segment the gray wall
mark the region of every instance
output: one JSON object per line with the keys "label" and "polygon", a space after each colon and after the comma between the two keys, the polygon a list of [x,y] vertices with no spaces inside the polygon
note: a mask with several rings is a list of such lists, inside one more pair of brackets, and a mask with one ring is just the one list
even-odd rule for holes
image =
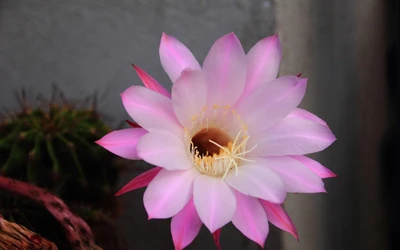
{"label": "gray wall", "polygon": [[[209,0],[188,1],[168,0],[164,1],[134,0],[0,0],[0,105],[12,109],[18,106],[12,93],[22,87],[28,89],[37,94],[50,95],[52,83],[56,83],[68,98],[81,98],[98,91],[101,97],[99,110],[114,120],[113,125],[128,117],[122,106],[119,94],[133,84],[142,84],[130,64],[135,63],[150,73],[166,87],[170,89],[171,85],[159,62],[158,49],[161,36],[163,31],[178,38],[187,45],[201,62],[215,40],[222,35],[234,31],[242,41],[246,51],[261,38],[274,33],[275,21],[272,1],[223,0],[219,1]],[[129,249],[172,249],[168,220],[153,220],[148,223],[142,202],[142,191],[129,193],[122,197],[123,213],[118,220]],[[222,231],[222,244],[227,249],[256,249],[256,245],[245,239],[231,226]],[[213,241],[208,231],[204,230],[189,249],[213,249]],[[273,229],[266,248],[279,248],[279,234],[277,229]],[[140,166],[132,165],[131,170],[121,176],[121,185],[140,172]]]}
{"label": "gray wall", "polygon": [[[384,6],[381,0],[328,1],[314,0],[186,0],[168,0],[162,1],[128,0],[0,0],[0,105],[13,109],[18,106],[11,93],[22,87],[30,89],[35,93],[49,95],[51,83],[56,83],[68,97],[81,98],[96,91],[102,94],[100,110],[116,122],[128,118],[121,104],[119,93],[133,84],[141,84],[129,63],[135,63],[150,73],[169,89],[171,85],[159,62],[158,48],[162,30],[176,37],[188,45],[201,63],[215,39],[233,30],[243,43],[246,50],[261,38],[278,31],[282,41],[283,59],[281,74],[296,74],[301,72],[310,82],[303,106],[327,120],[338,139],[332,147],[315,157],[338,174],[339,178],[326,181],[328,194],[290,196],[286,206],[298,228],[301,242],[294,241],[288,234],[283,234],[283,246],[280,245],[278,230],[273,228],[266,245],[267,249],[306,250],[323,250],[385,249],[384,213],[381,203],[378,145],[385,127],[384,64]],[[172,249],[168,221],[156,220],[148,222],[141,201],[142,192],[134,192],[121,198],[125,210],[118,221],[130,249]],[[255,244],[247,242],[230,226],[224,230],[221,241],[225,249],[256,249]],[[212,249],[212,239],[205,230],[189,249]],[[133,164],[130,171],[121,176],[121,185],[140,172],[141,167]]]}
{"label": "gray wall", "polygon": [[387,241],[385,201],[381,183],[381,160],[380,149],[382,137],[386,129],[386,117],[387,107],[385,69],[386,44],[385,33],[385,1],[376,0],[332,1],[303,0],[299,1],[277,1],[276,11],[277,29],[283,41],[283,61],[280,74],[303,72],[303,76],[309,78],[307,93],[302,106],[324,118],[331,127],[338,139],[332,146],[323,152],[315,154],[315,158],[338,174],[337,178],[325,181],[328,194],[310,195],[293,195],[289,197],[286,206],[299,230],[300,244],[290,237],[284,236],[285,249],[308,250],[350,250],[357,249],[384,250],[388,248]]}
{"label": "gray wall", "polygon": [[234,31],[240,38],[248,50],[259,38],[273,34],[275,22],[273,8],[270,1],[225,0],[217,1],[210,0],[188,1],[168,0],[164,1],[130,0],[0,0],[0,100],[7,105],[14,104],[14,99],[9,93],[23,86],[38,92],[49,93],[50,86],[53,81],[70,96],[78,97],[98,91],[107,95],[102,101],[102,111],[118,119],[126,117],[118,94],[133,84],[141,84],[130,64],[134,63],[146,70],[167,87],[171,85],[159,62],[158,50],[160,38],[163,31],[178,38],[190,47],[201,63],[211,45],[219,36]]}

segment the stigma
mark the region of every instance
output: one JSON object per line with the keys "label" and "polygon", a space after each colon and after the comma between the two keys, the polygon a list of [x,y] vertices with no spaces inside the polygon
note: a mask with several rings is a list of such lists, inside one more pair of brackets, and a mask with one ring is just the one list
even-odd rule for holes
{"label": "stigma", "polygon": [[[222,114],[212,117],[207,118],[206,122],[200,121],[191,128],[185,128],[188,146],[187,151],[194,167],[202,174],[208,175],[220,178],[224,180],[230,171],[235,171],[235,175],[238,175],[240,166],[242,162],[253,162],[252,160],[246,159],[246,155],[258,146],[254,145],[249,149],[247,143],[250,137],[247,133],[247,126],[244,124],[235,110],[229,110],[226,106],[221,108]],[[238,122],[237,126],[230,126],[233,120]],[[201,117],[205,117],[201,114],[195,118]],[[214,105],[213,109],[220,109]],[[235,137],[231,137],[232,133]],[[229,119],[233,117],[234,119]],[[204,126],[199,126],[201,124]]]}

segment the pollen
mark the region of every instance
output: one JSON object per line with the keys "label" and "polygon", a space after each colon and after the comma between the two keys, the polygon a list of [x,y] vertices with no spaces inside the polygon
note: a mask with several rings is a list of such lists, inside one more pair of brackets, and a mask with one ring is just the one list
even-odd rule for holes
{"label": "pollen", "polygon": [[[196,115],[192,117],[192,122],[196,121],[191,128],[185,128],[185,130],[188,146],[187,151],[194,167],[203,174],[218,177],[224,180],[231,169],[238,175],[240,165],[244,162],[254,162],[246,158],[246,155],[258,146],[254,144],[249,150],[247,145],[250,137],[247,133],[247,125],[243,123],[239,115],[234,109],[227,113],[226,111],[230,109],[229,105],[222,106],[214,105],[211,107],[218,112],[213,112],[211,117],[204,117],[205,107],[200,111],[200,115]],[[236,126],[231,126],[233,122],[237,122]],[[234,118],[233,121],[230,117]]]}
{"label": "pollen", "polygon": [[[191,153],[194,166],[198,169],[201,173],[213,176],[220,177],[224,180],[230,169],[235,169],[235,173],[237,176],[238,172],[239,165],[242,161],[249,162],[253,162],[253,161],[246,159],[245,155],[255,149],[257,145],[253,146],[250,150],[246,150],[246,144],[250,136],[240,136],[243,130],[240,130],[236,137],[234,141],[230,141],[224,146],[210,139],[209,138],[208,143],[213,145],[219,150],[216,152],[210,152],[208,151],[204,152],[204,149],[201,149],[192,142],[191,145]],[[210,131],[215,129],[209,129]]]}

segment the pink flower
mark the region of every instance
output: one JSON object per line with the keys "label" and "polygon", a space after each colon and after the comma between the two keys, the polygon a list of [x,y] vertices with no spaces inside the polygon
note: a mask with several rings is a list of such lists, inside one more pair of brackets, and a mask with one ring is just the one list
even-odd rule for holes
{"label": "pink flower", "polygon": [[122,188],[118,195],[148,185],[144,195],[144,205],[150,218],[172,218],[171,231],[176,250],[182,249],[192,242],[203,224],[213,233],[219,234],[219,229],[231,221],[245,236],[263,246],[269,230],[268,221],[291,233],[297,238],[297,232],[289,217],[279,204],[283,203],[287,192],[302,193],[326,192],[321,178],[334,177],[333,173],[315,161],[302,155],[322,151],[335,141],[335,137],[325,122],[314,115],[297,107],[305,94],[307,79],[294,76],[277,77],[281,58],[280,43],[277,35],[262,39],[246,55],[236,35],[232,33],[218,39],[211,48],[201,67],[188,48],[176,39],[163,33],[160,46],[160,61],[173,84],[171,94],[140,68],[134,66],[146,87],[132,86],[121,94],[125,109],[140,127],[114,131],[96,142],[115,154],[128,159],[143,160],[157,167],[137,177]]}

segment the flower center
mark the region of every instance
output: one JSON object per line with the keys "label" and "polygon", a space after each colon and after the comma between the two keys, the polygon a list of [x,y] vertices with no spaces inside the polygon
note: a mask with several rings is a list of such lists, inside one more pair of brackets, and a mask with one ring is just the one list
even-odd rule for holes
{"label": "flower center", "polygon": [[190,153],[194,165],[201,173],[218,177],[225,178],[230,169],[235,168],[236,174],[238,173],[239,162],[243,161],[252,162],[252,161],[244,158],[245,154],[253,150],[258,145],[256,145],[251,149],[246,151],[246,143],[250,136],[240,136],[243,130],[240,130],[233,142],[227,133],[217,128],[205,128],[196,133],[192,138],[190,144]]}
{"label": "flower center", "polygon": [[[251,149],[246,149],[248,139],[250,138],[247,133],[247,126],[243,121],[238,113],[228,105],[223,106],[217,105],[205,106],[200,110],[199,114],[195,115],[191,118],[191,125],[185,128],[185,135],[187,142],[187,151],[194,167],[203,174],[218,177],[224,179],[230,170],[234,168],[237,176],[239,165],[243,161],[254,162],[245,158],[246,154],[255,149],[258,145],[254,145]],[[234,139],[232,135],[236,135]]]}
{"label": "flower center", "polygon": [[219,154],[222,149],[218,145],[225,147],[232,141],[229,135],[217,128],[210,128],[208,129],[204,128],[198,132],[193,136],[192,141],[194,147],[198,152],[201,157],[211,156],[215,154]]}

